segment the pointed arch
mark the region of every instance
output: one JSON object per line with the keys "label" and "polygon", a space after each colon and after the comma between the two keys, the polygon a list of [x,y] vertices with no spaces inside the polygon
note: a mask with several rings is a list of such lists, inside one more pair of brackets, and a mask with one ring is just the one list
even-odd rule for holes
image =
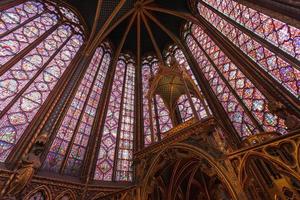
{"label": "pointed arch", "polygon": [[65,6],[59,7],[55,4],[37,1],[26,1],[22,3],[0,11],[0,21],[1,25],[0,32],[0,132],[0,162],[4,162],[12,151],[17,143],[25,137],[23,133],[27,133],[30,126],[43,106],[47,104],[60,79],[66,76],[66,72],[72,60],[76,57],[84,41],[84,29],[78,24],[72,22],[66,15],[70,14],[75,19],[79,22],[78,14],[69,10],[63,13],[59,11]]}
{"label": "pointed arch", "polygon": [[46,160],[45,160],[43,168],[50,171],[59,172],[74,176],[79,175],[86,152],[86,150],[90,137],[93,125],[94,125],[98,106],[102,92],[104,83],[111,59],[111,48],[107,43],[103,43],[97,48],[83,77],[72,101],[63,119],[48,153]]}
{"label": "pointed arch", "polygon": [[45,185],[42,185],[38,187],[28,193],[24,198],[24,200],[31,200],[32,197],[39,192],[41,192],[42,196],[43,194],[44,200],[52,200],[53,196],[52,198],[52,194],[49,188]]}
{"label": "pointed arch", "polygon": [[107,109],[105,116],[104,126],[102,132],[102,137],[99,141],[100,149],[99,149],[94,177],[95,180],[112,181],[133,181],[133,170],[132,166],[133,152],[134,125],[135,121],[134,114],[135,110],[134,106],[135,98],[135,62],[134,57],[130,54],[124,53],[120,55],[115,67],[116,67]]}
{"label": "pointed arch", "polygon": [[299,174],[295,173],[292,169],[280,161],[279,161],[275,159],[270,156],[256,152],[249,152],[245,154],[239,168],[240,170],[238,176],[238,178],[243,187],[245,186],[244,184],[248,177],[247,168],[248,168],[248,164],[251,160],[252,159],[259,159],[263,160],[263,161],[271,164],[274,166],[276,166],[276,168],[279,172],[284,174],[290,177],[296,178],[299,182],[300,181],[300,177]]}
{"label": "pointed arch", "polygon": [[69,190],[65,190],[67,191],[64,191],[55,198],[55,200],[76,200],[76,196],[73,191]]}

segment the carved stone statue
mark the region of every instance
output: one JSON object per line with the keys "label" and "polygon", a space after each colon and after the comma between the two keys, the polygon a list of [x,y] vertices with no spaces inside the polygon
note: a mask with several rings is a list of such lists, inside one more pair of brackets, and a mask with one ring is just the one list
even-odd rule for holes
{"label": "carved stone statue", "polygon": [[15,197],[19,195],[25,187],[31,180],[35,172],[41,165],[40,157],[44,148],[44,146],[47,140],[47,135],[45,134],[41,134],[36,140],[31,150],[28,154],[23,157],[21,165],[17,170],[14,175],[11,182],[8,187],[6,191],[6,196],[11,197]]}

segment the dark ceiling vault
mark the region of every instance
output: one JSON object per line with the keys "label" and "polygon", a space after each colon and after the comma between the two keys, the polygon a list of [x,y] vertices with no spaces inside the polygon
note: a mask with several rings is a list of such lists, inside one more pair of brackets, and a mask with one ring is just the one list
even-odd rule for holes
{"label": "dark ceiling vault", "polygon": [[[83,17],[90,31],[92,29],[97,7],[98,0],[63,0],[76,8]],[[153,16],[176,36],[180,38],[180,30],[181,26],[185,21],[180,18],[168,14],[164,14],[156,11],[147,10]],[[147,21],[160,51],[161,53],[167,45],[174,43],[172,39],[159,27],[150,19],[145,15]],[[187,3],[187,0],[157,0],[149,1],[149,6],[155,6],[172,10],[188,13],[189,11]],[[97,25],[96,33],[100,30],[103,25],[120,1],[114,0],[103,0],[101,8],[100,15]],[[155,53],[155,49],[152,42],[148,31],[141,17],[141,55],[148,53]],[[134,54],[137,52],[137,19],[136,19],[130,30],[123,47],[121,51],[128,51]],[[119,43],[125,31],[131,16],[130,16],[118,25],[107,37],[113,44],[116,47]],[[112,24],[129,11],[134,8],[137,0],[126,0],[126,1],[111,23]]]}

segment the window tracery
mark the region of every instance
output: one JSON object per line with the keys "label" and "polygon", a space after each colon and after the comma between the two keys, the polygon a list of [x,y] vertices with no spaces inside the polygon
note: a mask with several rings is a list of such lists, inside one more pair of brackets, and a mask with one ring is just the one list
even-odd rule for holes
{"label": "window tracery", "polygon": [[0,161],[4,162],[15,145],[20,139],[28,126],[46,100],[50,93],[53,89],[68,67],[80,48],[84,40],[81,29],[74,30],[75,26],[67,23],[69,21],[63,21],[61,16],[47,9],[44,4],[38,1],[28,1],[12,7],[6,10],[0,11],[0,96]]}
{"label": "window tracery", "polygon": [[122,54],[117,63],[115,72],[109,101],[100,143],[100,147],[98,155],[94,177],[95,180],[112,181],[112,180],[121,181],[132,181],[132,171],[133,141],[134,113],[134,99],[135,61],[127,54]]}
{"label": "window tracery", "polygon": [[37,192],[30,197],[29,200],[46,200],[46,198],[44,194],[42,193],[44,192],[39,191]]}
{"label": "window tracery", "polygon": [[98,105],[100,101],[100,97],[102,92],[103,86],[110,62],[110,46],[104,43],[98,48],[97,48],[81,82],[67,112],[57,133],[56,137],[53,142],[44,165],[45,168],[51,171],[59,172],[61,169],[65,174],[74,175],[79,175],[84,158],[89,139],[95,119]]}
{"label": "window tracery", "polygon": [[190,24],[190,28],[186,35],[186,41],[190,49],[197,61],[200,67],[213,90],[226,111],[228,115],[240,136],[242,137],[262,131],[277,131],[281,133],[286,133],[286,129],[282,120],[270,113],[267,107],[267,99],[239,69],[225,54],[203,30],[201,27],[194,24]]}
{"label": "window tracery", "polygon": [[[272,49],[259,41],[259,39],[250,34],[242,31],[241,27],[245,27],[253,33],[266,40],[266,43],[270,43],[270,46],[274,46],[278,47],[283,51],[293,56],[299,60],[299,52],[300,47],[299,43],[300,39],[300,30],[296,28],[279,21],[236,2],[227,0],[222,2],[214,1],[204,1],[207,3],[198,3],[198,8],[199,14],[215,27],[235,45],[250,58],[258,64],[263,70],[267,72],[277,81],[282,84],[290,93],[299,98],[299,85],[300,75],[299,68],[279,55],[274,53]],[[230,17],[229,19],[224,16]]]}

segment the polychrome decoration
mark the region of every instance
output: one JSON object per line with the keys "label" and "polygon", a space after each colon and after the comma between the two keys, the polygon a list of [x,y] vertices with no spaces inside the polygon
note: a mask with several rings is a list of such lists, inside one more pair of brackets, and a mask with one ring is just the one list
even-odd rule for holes
{"label": "polychrome decoration", "polygon": [[100,145],[94,177],[95,180],[110,181],[132,181],[133,171],[132,167],[133,145],[134,117],[134,110],[135,78],[135,63],[129,54],[122,54],[119,59],[116,66],[114,77],[109,100],[108,106],[101,138]]}
{"label": "polychrome decoration", "polygon": [[70,10],[63,14],[59,10],[64,8],[59,8],[54,5],[47,3],[41,3],[37,1],[27,1],[16,6],[0,11],[0,161],[4,162],[14,147],[19,141],[25,133],[38,112],[46,101],[53,90],[76,55],[83,42],[82,28],[69,21],[65,14],[71,14],[73,19],[79,21],[74,13]]}
{"label": "polychrome decoration", "polygon": [[61,172],[69,175],[78,176],[85,156],[86,150],[89,140],[100,99],[107,71],[110,63],[111,57],[110,49],[107,44],[102,44],[95,52],[73,99],[65,116],[54,140],[52,144],[44,165],[45,169],[56,172]]}

